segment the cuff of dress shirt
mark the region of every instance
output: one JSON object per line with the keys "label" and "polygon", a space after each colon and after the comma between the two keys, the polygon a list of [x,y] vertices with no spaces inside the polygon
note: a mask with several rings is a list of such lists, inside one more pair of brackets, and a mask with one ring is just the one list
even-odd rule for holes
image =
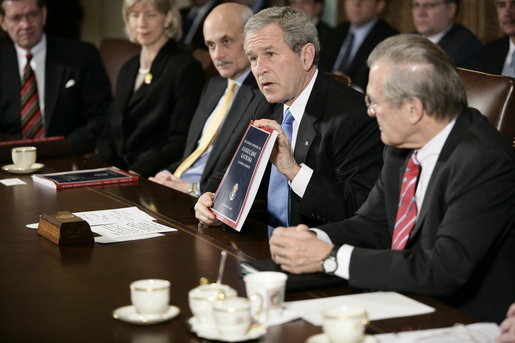
{"label": "cuff of dress shirt", "polygon": [[337,255],[338,267],[336,271],[335,270],[335,275],[336,275],[347,280],[349,280],[350,275],[349,271],[350,267],[350,261],[354,246],[353,246],[345,244],[338,250]]}
{"label": "cuff of dress shirt", "polygon": [[333,244],[329,236],[323,231],[317,228],[310,228],[309,230],[316,233],[318,239],[321,240],[326,243]]}
{"label": "cuff of dress shirt", "polygon": [[313,173],[313,170],[305,164],[301,163],[301,168],[295,177],[291,182],[289,182],[291,189],[301,198],[302,198],[308,185]]}

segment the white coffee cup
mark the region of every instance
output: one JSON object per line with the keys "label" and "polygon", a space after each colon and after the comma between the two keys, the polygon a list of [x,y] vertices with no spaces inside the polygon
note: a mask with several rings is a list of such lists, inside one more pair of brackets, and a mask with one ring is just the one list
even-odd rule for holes
{"label": "white coffee cup", "polygon": [[339,306],[338,307],[330,308],[323,312],[323,332],[329,339],[331,343],[356,343],[361,342],[364,338],[365,327],[368,323],[368,314],[364,309],[355,307]]}
{"label": "white coffee cup", "polygon": [[[213,308],[214,316],[218,331],[221,337],[227,340],[237,340],[243,338],[250,328],[253,321],[260,315],[262,308],[262,300],[261,296],[257,294],[253,294],[249,299],[241,297],[233,297],[220,300],[214,303]],[[255,301],[257,302],[257,310],[254,316],[252,316],[251,307],[251,302]]]}
{"label": "white coffee cup", "polygon": [[272,323],[282,315],[282,307],[284,302],[285,288],[287,276],[285,273],[277,272],[257,272],[246,275],[244,278],[247,295],[260,294],[263,299],[263,314],[259,321],[269,324]]}
{"label": "white coffee cup", "polygon": [[188,296],[189,306],[192,313],[195,318],[198,325],[206,327],[213,327],[216,325],[213,313],[213,306],[215,302],[219,300],[220,295],[222,292],[225,298],[237,297],[237,292],[232,288],[227,285],[214,283],[210,284],[207,284],[198,286],[189,291]]}
{"label": "white coffee cup", "polygon": [[11,149],[11,155],[13,163],[15,167],[21,170],[25,170],[30,168],[36,161],[37,153],[37,148],[33,146],[23,146],[21,147],[16,147]]}
{"label": "white coffee cup", "polygon": [[142,315],[150,315],[161,314],[168,310],[170,298],[170,281],[159,279],[143,279],[131,283],[130,287],[131,301],[137,312]]}

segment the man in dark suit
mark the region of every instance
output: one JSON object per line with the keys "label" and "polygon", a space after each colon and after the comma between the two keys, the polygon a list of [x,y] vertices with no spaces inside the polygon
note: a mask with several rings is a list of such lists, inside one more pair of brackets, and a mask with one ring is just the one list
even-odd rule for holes
{"label": "man in dark suit", "polygon": [[465,27],[454,22],[459,12],[460,0],[447,0],[435,2],[434,0],[412,0],[412,15],[414,24],[417,32],[439,46],[446,52],[457,67],[472,69],[476,69],[478,65],[478,61],[481,48],[481,44],[475,35]]}
{"label": "man in dark suit", "polygon": [[93,45],[76,41],[47,37],[42,30],[48,13],[43,0],[2,0],[0,6],[0,24],[14,42],[0,50],[0,133],[22,137],[22,115],[20,91],[28,58],[31,71],[35,77],[38,95],[36,97],[39,114],[36,119],[42,128],[37,135],[23,135],[24,138],[35,138],[64,135],[68,139],[74,152],[79,153],[93,152],[95,142],[101,131],[106,113],[111,101],[109,82],[97,50]]}
{"label": "man in dark suit", "polygon": [[[275,227],[277,222],[292,223],[326,223],[350,217],[365,199],[380,170],[382,146],[377,126],[366,114],[362,95],[353,89],[325,75],[317,69],[319,46],[316,29],[305,12],[285,7],[273,7],[262,11],[252,17],[245,27],[245,51],[251,63],[251,68],[261,91],[269,102],[277,103],[275,117],[277,121],[262,119],[255,122],[256,126],[274,129],[280,133],[270,160],[273,164],[269,180],[267,201],[269,216],[269,225]],[[209,208],[212,204],[213,194],[204,194],[196,204],[196,216],[203,224],[212,225],[215,219]]]}
{"label": "man in dark suit", "polygon": [[515,299],[515,166],[515,157],[511,147],[477,110],[468,108],[464,86],[451,61],[442,49],[417,35],[399,35],[386,39],[369,55],[370,79],[367,89],[368,114],[376,118],[381,129],[381,139],[387,146],[384,155],[384,167],[367,200],[353,218],[310,230],[303,224],[293,228],[276,228],[270,242],[272,258],[285,270],[295,273],[322,271],[347,279],[352,287],[424,294],[436,297],[482,320],[502,321],[507,308]]}
{"label": "man in dark suit", "polygon": [[368,56],[375,46],[386,38],[398,33],[395,29],[379,17],[383,10],[385,5],[385,0],[371,0],[363,1],[345,0],[344,3],[346,16],[348,21],[338,26],[334,31],[330,39],[331,43],[326,51],[322,50],[320,62],[320,68],[325,71],[332,72],[339,72],[349,76],[353,84],[364,90],[368,81],[368,69],[366,62]]}
{"label": "man in dark suit", "polygon": [[[260,92],[253,76],[250,72],[250,65],[243,49],[243,27],[252,14],[251,10],[245,6],[233,3],[228,3],[217,6],[208,16],[204,24],[204,35],[211,58],[220,75],[210,80],[204,89],[189,130],[183,159],[172,165],[168,170],[159,172],[151,180],[191,195],[198,197],[201,192],[214,192],[217,188],[247,127],[251,120],[264,114],[269,114],[271,107]],[[230,81],[236,82],[238,86],[230,108],[210,148],[205,151],[194,161],[182,171],[180,176],[173,175],[178,169],[198,147],[214,115],[222,102]]]}
{"label": "man in dark suit", "polygon": [[499,25],[506,36],[490,42],[485,45],[482,50],[478,69],[484,72],[495,74],[501,74],[507,76],[515,77],[515,9],[513,0],[496,0],[495,2],[497,9]]}

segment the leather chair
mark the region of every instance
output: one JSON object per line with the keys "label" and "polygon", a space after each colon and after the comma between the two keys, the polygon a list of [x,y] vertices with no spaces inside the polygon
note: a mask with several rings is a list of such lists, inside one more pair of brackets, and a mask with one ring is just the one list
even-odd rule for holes
{"label": "leather chair", "polygon": [[464,82],[469,106],[478,109],[482,114],[486,116],[491,124],[512,142],[515,148],[515,79],[508,77],[490,74],[466,69],[458,68],[458,71]]}
{"label": "leather chair", "polygon": [[124,63],[131,57],[139,53],[140,49],[139,45],[130,42],[129,40],[123,39],[106,38],[102,40],[99,47],[99,51],[108,75],[110,81],[113,94],[115,92],[117,75]]}

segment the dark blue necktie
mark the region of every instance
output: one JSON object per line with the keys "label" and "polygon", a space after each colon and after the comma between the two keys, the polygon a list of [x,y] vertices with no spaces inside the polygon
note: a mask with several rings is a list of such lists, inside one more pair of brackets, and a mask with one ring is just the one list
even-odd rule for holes
{"label": "dark blue necktie", "polygon": [[[289,187],[287,178],[277,170],[274,164],[272,167],[269,184],[267,201],[269,216],[269,220],[268,222],[269,226],[274,228],[278,226],[288,226],[288,221]],[[281,126],[291,143],[292,137],[293,125],[294,119],[289,109],[287,109],[284,115],[283,122]]]}
{"label": "dark blue necktie", "polygon": [[344,74],[348,72],[351,62],[350,56],[353,48],[355,35],[350,30],[343,44],[333,69],[333,73],[338,71]]}

